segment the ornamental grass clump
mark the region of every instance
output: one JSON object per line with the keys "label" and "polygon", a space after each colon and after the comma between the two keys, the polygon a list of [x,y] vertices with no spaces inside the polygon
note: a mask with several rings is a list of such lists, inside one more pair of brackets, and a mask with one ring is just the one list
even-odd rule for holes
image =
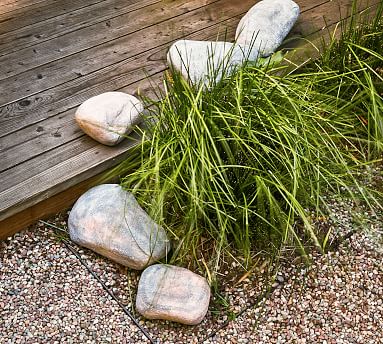
{"label": "ornamental grass clump", "polygon": [[[383,150],[383,118],[382,113],[383,105],[382,101],[383,89],[383,21],[382,17],[383,11],[383,1],[376,5],[370,9],[375,10],[375,14],[369,11],[356,15],[351,15],[349,20],[342,22],[337,31],[342,32],[339,39],[332,39],[328,45],[323,42],[322,54],[315,60],[304,67],[304,73],[328,72],[335,73],[337,77],[336,82],[331,78],[322,86],[325,86],[323,91],[344,102],[345,111],[358,115],[360,120],[365,124],[368,136],[366,137],[368,160],[380,156]],[[352,6],[358,5],[355,0]],[[356,13],[355,8],[352,13]]]}
{"label": "ornamental grass clump", "polygon": [[[383,63],[381,52],[376,52],[373,46],[363,47],[364,42],[361,38],[358,45],[344,40],[341,47],[347,50],[342,68],[331,69],[320,60],[295,73],[284,75],[280,68],[267,68],[247,65],[211,88],[192,86],[175,73],[166,82],[162,100],[151,103],[152,118],[142,133],[142,140],[122,167],[127,173],[122,182],[125,188],[133,192],[154,220],[168,230],[174,241],[173,263],[202,262],[211,272],[219,269],[221,253],[235,250],[249,259],[253,250],[276,251],[283,243],[295,244],[303,253],[308,244],[322,250],[326,245],[329,233],[318,233],[310,220],[309,214],[312,210],[320,214],[328,210],[325,195],[345,193],[352,198],[362,198],[368,202],[375,201],[373,192],[360,184],[357,177],[361,168],[382,152],[382,76],[374,67]],[[359,54],[366,54],[369,59],[360,59]],[[378,31],[379,40],[383,40],[382,31]],[[375,35],[367,33],[366,40]],[[347,55],[354,63],[348,64]]]}

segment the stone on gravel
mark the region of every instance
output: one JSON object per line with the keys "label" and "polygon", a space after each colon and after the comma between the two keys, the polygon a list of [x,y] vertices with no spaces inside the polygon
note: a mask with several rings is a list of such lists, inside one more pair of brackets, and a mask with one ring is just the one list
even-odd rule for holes
{"label": "stone on gravel", "polygon": [[125,191],[118,184],[105,184],[94,187],[81,196],[76,202],[69,215],[68,224],[69,233],[72,240],[77,243],[130,268],[140,270],[164,257],[170,249],[170,243],[164,230],[154,222],[140,206],[133,195]]}
{"label": "stone on gravel", "polygon": [[168,265],[158,264],[149,267],[143,272],[139,281],[136,302],[136,310],[148,319],[160,319],[173,321],[188,325],[195,325],[201,322],[207,313],[210,299],[210,288],[206,279],[184,268]]}
{"label": "stone on gravel", "polygon": [[138,99],[131,95],[120,92],[107,92],[88,99],[78,108],[75,114],[75,119],[82,130],[91,137],[100,143],[111,146],[115,145],[122,141],[125,135],[128,135],[141,120],[141,114],[143,110],[143,105]]}
{"label": "stone on gravel", "polygon": [[198,41],[186,40],[181,40],[176,42],[171,46],[167,55],[168,64],[176,71],[180,73],[184,78],[194,84],[202,84],[208,86],[222,79],[222,76],[229,75],[239,66],[248,60],[255,61],[258,57],[258,52],[254,49],[250,50],[248,46],[224,42]]}
{"label": "stone on gravel", "polygon": [[281,44],[295,23],[299,15],[300,11],[299,7],[293,0],[264,0],[259,2],[249,10],[245,16],[241,20],[236,31],[236,43],[253,47],[263,57],[271,55]]}

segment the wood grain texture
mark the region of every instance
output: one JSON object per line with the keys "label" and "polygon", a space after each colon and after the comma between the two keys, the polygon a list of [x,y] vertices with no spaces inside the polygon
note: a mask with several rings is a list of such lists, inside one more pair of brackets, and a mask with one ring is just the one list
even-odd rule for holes
{"label": "wood grain texture", "polygon": [[9,12],[15,11],[29,7],[35,5],[41,6],[42,3],[46,1],[51,1],[49,0],[2,0],[0,4],[0,15],[2,15]]}
{"label": "wood grain texture", "polygon": [[[60,105],[65,104],[67,109],[71,106],[76,106],[80,103],[72,103],[79,88],[83,94],[85,89],[92,87],[99,82],[102,83],[104,78],[107,78],[111,86],[116,75],[123,75],[125,69],[138,68],[133,65],[139,66],[137,72],[148,75],[151,73],[152,60],[146,61],[144,56],[140,62],[141,56],[136,56],[133,63],[127,55],[123,60],[108,66],[89,73],[85,75],[80,74],[72,80],[57,86],[47,85],[49,89],[0,107],[0,120],[2,124],[0,127],[0,137],[26,126],[38,122],[42,118],[52,117],[61,111],[65,111]],[[236,11],[220,16],[220,22],[225,25],[224,21],[229,17],[239,16],[250,6],[250,2],[245,9],[236,8]],[[309,1],[302,1],[302,16],[308,16],[308,22],[310,22],[310,13]],[[206,25],[210,25],[209,17],[205,17],[205,22],[201,16],[197,32],[203,33]],[[176,39],[183,37],[193,31],[192,25],[187,32],[185,28],[182,32],[173,34],[173,38]],[[168,46],[173,40],[168,40],[164,45],[162,60],[164,57]],[[74,64],[74,71],[76,71],[76,59],[77,55],[73,56]],[[324,21],[321,19],[316,24],[322,26]],[[9,90],[8,94],[11,99],[13,90]],[[300,28],[298,34],[302,34],[304,28]],[[163,35],[169,34],[169,30],[166,32],[162,30]],[[228,36],[229,40],[233,38],[233,34]],[[38,74],[44,79],[43,73]],[[67,100],[72,100],[67,102],[64,95],[67,95]],[[217,4],[222,7],[222,1]],[[157,42],[158,47],[163,42]],[[216,10],[214,6],[210,11]],[[194,39],[199,39],[197,34]],[[118,76],[120,83],[122,78]],[[60,99],[57,105],[57,98]],[[180,19],[184,20],[183,15]],[[310,33],[307,29],[306,33]],[[63,98],[59,97],[63,94]],[[14,94],[15,97],[19,96]]]}
{"label": "wood grain texture", "polygon": [[[6,104],[21,99],[26,96],[30,96],[42,91],[65,83],[127,59],[147,50],[153,47],[152,41],[157,45],[169,43],[176,37],[183,33],[198,30],[199,26],[214,25],[214,20],[218,20],[225,14],[218,10],[218,3],[225,8],[228,17],[231,12],[238,13],[237,6],[230,5],[231,0],[219,0],[211,5],[194,10],[189,13],[185,13],[185,8],[196,5],[199,1],[192,1],[181,7],[173,9],[172,14],[178,11],[183,13],[178,16],[160,23],[154,27],[150,26],[119,38],[63,58],[58,61],[51,62],[9,78],[0,81],[0,89],[7,87],[8,92],[0,95],[0,104]],[[250,5],[251,0],[243,0]],[[62,49],[51,47],[55,51]],[[179,3],[179,0],[174,3]]]}
{"label": "wood grain texture", "polygon": [[[80,131],[73,119],[75,108],[88,98],[106,91],[118,90],[130,93],[140,92],[152,93],[151,84],[159,85],[166,67],[165,58],[169,45],[178,39],[185,38],[201,40],[233,39],[236,26],[242,15],[258,1],[251,0],[236,1],[228,0],[145,0],[141,1],[125,0],[43,1],[39,3],[26,0],[25,6],[6,12],[0,11],[0,65],[6,66],[0,70],[0,164],[0,237],[8,236],[38,218],[51,214],[71,205],[75,199],[91,185],[94,176],[115,165],[129,154],[129,148],[135,144],[135,140],[128,140],[115,147],[106,147],[98,144]],[[298,0],[302,12],[299,20],[291,32],[289,46],[301,44],[303,36],[315,40],[326,32],[326,26],[331,30],[349,12],[352,0],[329,1]],[[367,3],[376,4],[379,0],[359,0],[359,11],[366,7]],[[28,14],[28,9],[38,10],[36,17]],[[8,5],[15,4],[23,0],[6,0]]]}
{"label": "wood grain texture", "polygon": [[[173,1],[170,6],[162,7],[155,4],[147,7],[136,9],[138,2],[131,1],[131,10],[106,22],[101,22],[67,34],[52,40],[35,45],[31,48],[27,48],[0,58],[0,65],[6,60],[13,60],[12,65],[0,71],[0,80],[13,77],[30,70],[48,64],[52,64],[56,61],[61,59],[65,68],[61,68],[61,73],[68,72],[74,66],[71,62],[74,58],[80,63],[90,64],[90,60],[100,62],[104,65],[116,62],[132,49],[132,41],[136,42],[133,51],[142,50],[152,42],[153,36],[158,36],[161,31],[171,28],[172,24],[166,22],[183,14],[193,15],[190,12],[220,0],[192,0],[190,1]],[[169,39],[169,36],[161,35],[162,39]],[[81,55],[76,53],[87,51]],[[105,62],[101,61],[104,58],[108,58]],[[79,37],[86,37],[86,39],[79,39]],[[152,23],[158,23],[155,27]],[[176,18],[174,25],[178,22]],[[45,75],[42,70],[40,74]],[[120,49],[115,48],[121,45]]]}
{"label": "wood grain texture", "polygon": [[[134,0],[126,0],[125,7],[118,11],[112,8],[107,11],[104,9],[94,8],[100,6],[92,6],[84,9],[84,13],[78,18],[74,15],[67,17],[61,15],[60,20],[61,24],[57,25],[57,16],[53,21],[56,28],[65,28],[67,33],[56,38],[41,42],[7,55],[0,57],[0,63],[9,60],[15,61],[12,65],[0,72],[0,79],[10,77],[45,64],[93,47],[97,48],[101,44],[107,42],[112,41],[118,38],[151,25],[152,21],[148,20],[147,13],[153,11],[161,13],[163,19],[169,17],[159,9],[158,2],[151,0],[146,0],[138,2]],[[45,29],[40,29],[38,36],[39,39],[45,35]],[[83,24],[83,29],[80,24],[74,24],[80,22],[82,17],[89,25]],[[96,16],[97,13],[105,13],[106,17],[102,16]],[[120,15],[113,17],[114,12],[120,12]],[[86,39],[79,39],[79,37],[86,37]],[[76,29],[77,25],[81,27]],[[184,9],[187,10],[186,4]],[[42,25],[46,25],[45,21]]]}
{"label": "wood grain texture", "polygon": [[[82,131],[78,127],[74,120],[74,108],[69,109],[45,120],[39,122],[34,126],[29,126],[19,130],[14,134],[7,135],[0,140],[0,159],[2,162],[1,170],[4,171],[23,162],[61,145],[65,143],[73,140],[83,135]],[[141,56],[132,60],[128,65],[124,64],[119,68],[111,69],[113,75],[104,74],[105,83],[98,80],[97,88],[93,88],[84,94],[84,89],[81,90],[80,96],[75,104],[76,106],[86,99],[97,94],[114,89],[124,88],[124,92],[135,92],[139,87],[144,88],[150,81],[146,76],[164,71],[166,67],[163,61],[167,48],[162,47],[150,50]],[[191,35],[187,38],[194,38],[215,39],[217,27],[204,30],[203,34]],[[141,68],[143,61],[146,61],[146,69]],[[225,34],[222,28],[222,36]],[[159,59],[159,53],[162,59]],[[131,85],[129,82],[135,82]],[[113,78],[117,75],[118,78]]]}
{"label": "wood grain texture", "polygon": [[[77,156],[88,150],[97,146],[100,147],[104,147],[86,135],[81,132],[77,132],[80,134],[71,141],[68,141],[54,149],[46,150],[35,159],[29,159],[9,170],[3,170],[0,174],[0,179],[3,183],[0,183],[0,193],[24,181],[29,179],[38,174],[45,171],[62,162],[69,162],[73,156]],[[141,83],[134,83],[134,84],[127,86],[123,91],[130,93],[139,87]],[[159,81],[162,74],[152,76],[152,83],[154,83]],[[38,188],[44,188],[45,184],[41,184]],[[111,148],[111,151],[117,151],[119,150]],[[106,158],[113,157],[108,155]],[[146,82],[143,86],[147,86]],[[29,147],[25,146],[25,150]]]}
{"label": "wood grain texture", "polygon": [[[41,1],[21,1],[5,5],[1,0],[0,5],[0,24],[6,24],[0,26],[0,34],[12,32],[20,28],[36,23],[45,21],[45,20],[67,14],[78,9],[85,8],[94,4],[96,4],[106,0],[80,0],[82,1],[74,0],[61,1],[49,0],[43,0]],[[115,0],[108,0],[110,3]]]}
{"label": "wood grain texture", "polygon": [[[101,22],[107,27],[111,24],[110,20],[130,12],[161,1],[162,0],[145,0],[138,2],[134,0],[130,0],[120,4],[114,5],[107,1],[97,3],[92,6],[87,6],[62,15],[38,22],[0,35],[0,56],[1,56],[30,47],[66,34],[77,31],[83,28],[88,27]],[[59,19],[63,25],[56,25]]]}
{"label": "wood grain texture", "polygon": [[49,168],[13,186],[8,188],[0,193],[0,221],[10,216],[51,196],[98,174],[116,165],[127,155],[130,148],[135,145],[138,138],[137,136],[130,139],[126,139],[122,143],[115,147],[109,147],[98,144]]}
{"label": "wood grain texture", "polygon": [[355,16],[350,16],[348,11],[343,17],[341,21],[337,21],[322,28],[321,30],[311,33],[302,39],[298,37],[287,45],[288,50],[291,50],[285,59],[286,64],[293,70],[302,65],[319,57],[324,46],[333,39],[339,39],[341,35],[341,26],[349,24],[351,20],[362,21],[366,22],[373,18],[377,12],[380,0],[365,3],[365,6],[359,7],[359,11]]}
{"label": "wood grain texture", "polygon": [[84,193],[92,187],[101,183],[109,182],[116,183],[118,182],[118,178],[112,179],[105,178],[105,174],[102,173],[98,175],[81,182],[38,203],[23,210],[0,221],[0,240],[3,240],[32,224],[37,220],[46,218],[68,208]]}
{"label": "wood grain texture", "polygon": [[[36,95],[0,108],[0,120],[4,119],[0,128],[0,137],[7,135],[19,129],[57,115],[78,105],[88,98],[106,90],[117,89],[121,87],[130,80],[134,82],[147,76],[158,72],[161,66],[155,61],[163,61],[169,44],[165,44],[162,48],[153,48],[161,51],[154,52],[152,56],[148,56],[149,51],[98,70],[87,75],[51,89],[41,92]],[[323,3],[319,8],[335,14],[323,18],[322,15],[313,14],[303,7],[301,18],[293,30],[290,36],[295,37],[307,36],[321,29],[325,24],[330,25],[338,21],[337,5],[333,3]],[[20,131],[21,139],[27,142],[30,135],[37,135],[33,130],[27,129]],[[204,32],[211,29],[202,29],[191,37],[198,39],[203,39]],[[3,149],[7,149],[9,145],[5,137],[2,145]],[[18,144],[17,139],[12,138],[14,147]],[[228,32],[228,39],[232,38],[232,32]],[[46,123],[50,123],[45,121],[40,124],[40,129]],[[227,21],[220,26],[222,31],[222,26],[229,25]],[[177,38],[184,37],[180,34]],[[232,25],[236,25],[235,21]]]}

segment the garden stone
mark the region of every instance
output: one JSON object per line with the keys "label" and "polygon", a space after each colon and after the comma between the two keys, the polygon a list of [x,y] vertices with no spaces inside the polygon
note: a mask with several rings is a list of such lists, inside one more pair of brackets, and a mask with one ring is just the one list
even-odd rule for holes
{"label": "garden stone", "polygon": [[74,205],[69,215],[68,226],[71,239],[75,242],[117,262],[130,268],[140,270],[164,257],[170,249],[170,243],[164,230],[154,222],[140,206],[133,195],[125,191],[118,184],[105,184],[94,187],[81,196]]}
{"label": "garden stone", "polygon": [[100,143],[111,146],[115,145],[122,141],[125,135],[129,134],[133,129],[141,120],[141,114],[143,110],[143,105],[138,99],[131,95],[120,92],[107,92],[88,99],[78,108],[75,114],[75,119],[82,130],[91,137]]}
{"label": "garden stone", "polygon": [[136,301],[136,310],[148,319],[160,319],[173,321],[189,325],[195,325],[201,322],[207,313],[210,299],[210,288],[206,279],[184,268],[168,265],[159,264],[148,267],[142,274],[139,281]]}
{"label": "garden stone", "polygon": [[248,45],[259,51],[262,57],[266,57],[276,51],[292,28],[298,18],[300,11],[299,7],[293,0],[264,0],[259,2],[249,10],[245,16],[241,20],[236,31],[236,43],[244,45]]}
{"label": "garden stone", "polygon": [[168,64],[176,71],[180,73],[184,78],[194,84],[202,84],[208,86],[217,82],[225,75],[230,75],[235,69],[247,60],[255,61],[259,55],[255,49],[251,50],[246,46],[225,42],[196,41],[188,40],[181,40],[176,42],[171,46],[167,55]]}

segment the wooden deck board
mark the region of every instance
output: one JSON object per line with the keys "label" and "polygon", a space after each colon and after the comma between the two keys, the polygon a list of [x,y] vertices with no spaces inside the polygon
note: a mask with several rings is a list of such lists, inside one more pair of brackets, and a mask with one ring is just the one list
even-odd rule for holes
{"label": "wooden deck board", "polygon": [[[0,129],[0,137],[10,133],[28,125],[35,123],[42,119],[53,116],[72,107],[76,106],[80,103],[74,100],[76,95],[80,91],[82,101],[89,97],[89,94],[84,96],[84,90],[88,89],[100,84],[106,80],[107,84],[106,89],[115,86],[115,88],[122,87],[120,83],[127,82],[121,77],[125,74],[127,79],[131,80],[132,76],[129,72],[132,70],[143,78],[146,73],[152,74],[152,67],[157,67],[156,62],[152,57],[142,56],[141,55],[130,59],[124,60],[101,69],[95,71],[84,76],[41,92],[31,97],[24,98],[20,101],[5,105],[0,108],[0,112],[2,116],[9,117]],[[159,52],[164,55],[167,45]],[[115,77],[116,85],[111,85]],[[202,35],[204,30],[200,30]],[[57,97],[60,100],[56,101]],[[198,37],[198,33],[195,37]]]}
{"label": "wooden deck board", "polygon": [[15,11],[18,9],[24,9],[27,7],[32,6],[37,3],[41,4],[39,3],[46,1],[46,0],[35,1],[33,0],[22,0],[18,1],[10,0],[3,0],[1,4],[1,10],[0,14],[2,14]]}
{"label": "wooden deck board", "polygon": [[57,25],[58,18],[56,17],[41,21],[4,34],[0,35],[0,41],[2,41],[0,52],[0,56],[25,49],[25,48],[36,45],[79,30],[86,27],[92,26],[99,23],[104,23],[105,26],[110,25],[112,20],[132,11],[133,7],[137,9],[160,2],[162,0],[152,0],[142,1],[138,3],[135,0],[125,1],[124,6],[113,6],[112,1],[103,1],[92,6],[88,6],[77,9],[72,12],[61,15],[60,18],[62,25]]}
{"label": "wooden deck board", "polygon": [[30,1],[18,1],[18,2],[6,5],[1,2],[0,13],[0,23],[6,25],[1,25],[0,30],[0,34],[6,33],[10,33],[21,28],[56,17],[69,14],[73,11],[91,6],[101,2],[105,2],[105,0],[70,0],[64,1],[46,0],[38,1],[32,0]]}
{"label": "wooden deck board", "polygon": [[[167,9],[167,16],[151,14],[150,17],[159,22],[155,26],[148,18],[148,13],[142,13],[147,22],[138,25],[126,23],[122,34],[113,35],[104,42],[97,44],[98,40],[94,41],[94,37],[105,33],[92,30],[87,31],[86,39],[78,40],[78,33],[72,37],[68,38],[69,34],[53,40],[46,46],[45,42],[31,49],[27,48],[24,54],[19,53],[11,59],[7,54],[9,61],[13,61],[12,66],[0,74],[0,90],[8,84],[8,91],[0,96],[0,104],[7,104],[16,99],[18,100],[78,78],[127,59],[150,49],[155,45],[170,43],[179,37],[192,31],[213,24],[215,20],[221,20],[222,16],[228,16],[241,13],[250,6],[253,0],[243,0],[240,6],[232,4],[233,0],[216,0],[204,1],[200,0],[184,1],[178,0],[173,2]],[[94,46],[87,48],[87,41],[94,42]],[[224,6],[226,13],[222,13],[219,9]],[[210,2],[210,4],[201,6],[204,2]],[[8,74],[13,74],[9,77],[4,77]]]}
{"label": "wooden deck board", "polygon": [[[37,2],[19,0],[14,2],[8,1],[0,6],[0,126],[0,238],[10,234],[40,217],[67,206],[91,184],[90,179],[122,160],[134,142],[128,140],[113,148],[100,145],[82,133],[73,120],[75,108],[89,97],[111,90],[120,90],[132,93],[140,89],[148,89],[149,82],[158,83],[166,69],[165,58],[167,49],[171,43],[184,37],[203,40],[221,37],[233,38],[236,25],[244,13],[258,1],[251,0],[236,1],[228,0],[165,0],[126,1],[120,0],[52,1],[48,0]],[[349,11],[352,0],[322,1],[298,0],[302,13],[290,36],[295,37],[316,37],[322,34],[326,25],[332,27]],[[29,18],[29,9],[40,9],[38,18],[26,20],[22,26],[17,18]],[[359,1],[360,10],[379,1]],[[47,206],[47,199],[52,198],[56,200],[58,206]],[[63,201],[58,201],[58,193]]]}

